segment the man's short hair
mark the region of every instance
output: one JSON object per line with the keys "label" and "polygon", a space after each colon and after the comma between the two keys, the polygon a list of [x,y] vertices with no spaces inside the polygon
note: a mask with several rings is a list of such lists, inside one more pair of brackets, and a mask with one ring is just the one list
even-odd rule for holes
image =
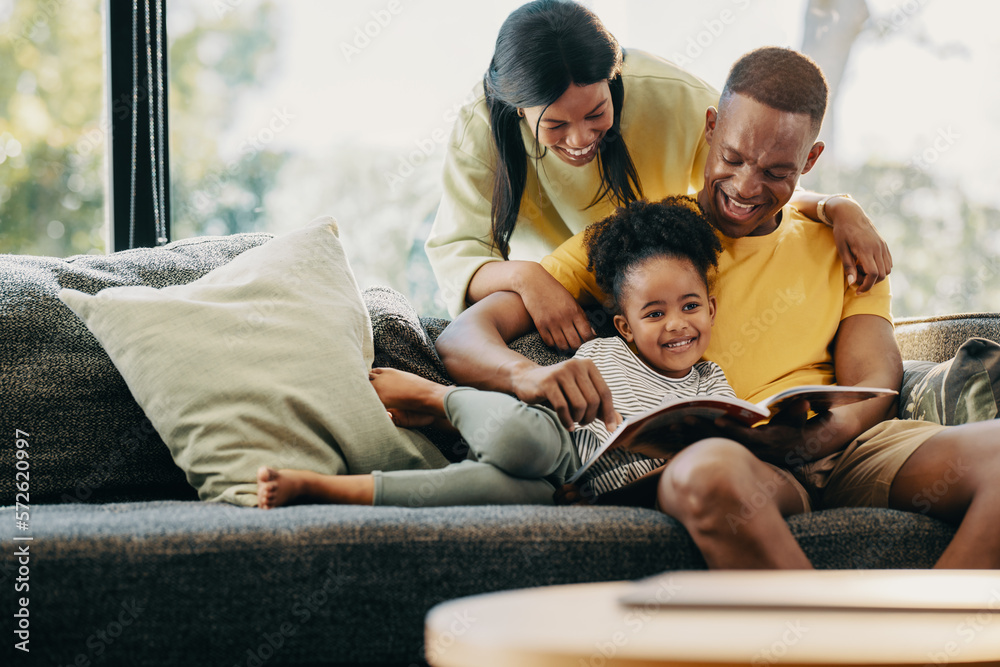
{"label": "man's short hair", "polygon": [[741,94],[780,111],[809,114],[817,134],[822,123],[828,99],[828,85],[822,70],[810,57],[791,49],[776,47],[762,47],[745,54],[732,66],[720,98],[720,108],[732,94]]}

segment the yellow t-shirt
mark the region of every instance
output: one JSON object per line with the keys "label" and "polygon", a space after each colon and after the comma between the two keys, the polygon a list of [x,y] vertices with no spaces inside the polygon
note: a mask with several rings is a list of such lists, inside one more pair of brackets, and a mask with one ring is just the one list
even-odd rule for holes
{"label": "yellow t-shirt", "polygon": [[[878,284],[867,293],[859,296],[853,286],[848,286],[830,228],[812,221],[790,206],[784,207],[780,226],[769,235],[733,239],[717,233],[723,245],[714,292],[717,302],[716,319],[705,358],[721,366],[739,398],[758,402],[784,389],[809,384],[835,384],[833,359],[828,346],[834,339],[842,320],[857,314],[874,314],[892,322],[890,307],[891,295],[888,280]],[[587,268],[583,234],[576,235],[543,260],[541,264],[583,304],[601,302],[606,298]]]}
{"label": "yellow t-shirt", "polygon": [[[622,71],[624,94],[621,129],[646,197],[655,201],[670,194],[700,191],[702,185],[707,148],[704,138],[705,111],[718,103],[719,93],[700,79],[659,58],[638,50],[627,50]],[[443,196],[425,249],[450,313],[455,317],[464,309],[468,284],[476,271],[486,262],[502,260],[491,248],[490,213],[496,157],[490,131],[488,112],[480,83],[478,99],[461,109],[448,144],[443,177]],[[537,160],[533,158],[535,141],[527,122],[521,121],[522,138],[529,154],[527,177],[517,226],[510,240],[510,258],[538,261],[576,233],[610,214],[614,208],[606,198],[593,207],[587,208],[598,191],[601,176],[596,159],[583,167],[568,165],[550,151]]]}

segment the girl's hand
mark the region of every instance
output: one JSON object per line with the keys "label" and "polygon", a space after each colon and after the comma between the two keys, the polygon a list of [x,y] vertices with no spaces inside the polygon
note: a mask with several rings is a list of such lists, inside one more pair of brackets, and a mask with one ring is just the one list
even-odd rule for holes
{"label": "girl's hand", "polygon": [[892,270],[892,258],[888,247],[859,203],[845,197],[832,197],[825,205],[827,216],[833,224],[833,232],[836,245],[840,255],[849,284],[856,284],[858,294],[866,292],[877,283],[885,279]]}
{"label": "girl's hand", "polygon": [[575,484],[566,483],[554,493],[553,500],[556,505],[589,505],[593,504],[593,498],[581,492]]}
{"label": "girl's hand", "polygon": [[407,428],[415,428],[429,426],[433,424],[436,418],[432,415],[391,408],[386,411],[396,427]]}

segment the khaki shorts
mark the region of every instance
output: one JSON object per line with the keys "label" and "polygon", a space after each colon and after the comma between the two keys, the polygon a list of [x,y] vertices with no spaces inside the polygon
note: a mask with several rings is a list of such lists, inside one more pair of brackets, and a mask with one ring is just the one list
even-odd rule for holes
{"label": "khaki shorts", "polygon": [[878,424],[862,434],[841,451],[790,471],[800,486],[811,498],[813,507],[819,509],[838,507],[887,507],[892,483],[903,464],[927,440],[947,427],[924,421],[895,419]]}
{"label": "khaki shorts", "polygon": [[810,513],[813,509],[813,500],[809,492],[802,483],[800,483],[793,472],[767,462],[764,462],[774,473],[782,478],[793,488],[797,491],[803,504],[803,513]]}

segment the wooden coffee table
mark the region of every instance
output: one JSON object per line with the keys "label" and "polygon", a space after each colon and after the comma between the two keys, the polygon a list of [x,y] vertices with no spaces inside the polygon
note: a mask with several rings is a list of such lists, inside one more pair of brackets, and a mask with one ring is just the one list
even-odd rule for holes
{"label": "wooden coffee table", "polygon": [[[619,601],[623,595],[637,591],[634,581],[545,587],[474,596],[443,603],[430,610],[426,622],[426,660],[435,667],[599,667],[657,665],[811,665],[1000,665],[1000,572],[906,571],[740,572],[679,572],[645,582],[640,604],[627,607]],[[862,608],[861,601],[877,592],[906,601],[907,609]],[[911,608],[938,599],[944,600],[957,590],[965,591],[964,608],[943,610]],[[796,594],[829,600],[840,608],[796,606]],[[741,599],[739,608],[721,606]]]}

